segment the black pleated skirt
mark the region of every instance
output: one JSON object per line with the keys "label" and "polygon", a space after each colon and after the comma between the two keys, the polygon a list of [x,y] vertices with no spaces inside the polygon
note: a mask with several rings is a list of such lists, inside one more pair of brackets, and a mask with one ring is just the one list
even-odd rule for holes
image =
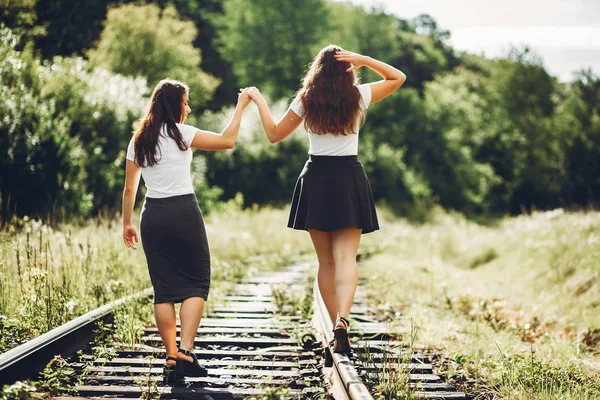
{"label": "black pleated skirt", "polygon": [[373,196],[368,178],[362,165],[356,156],[310,156],[296,183],[293,195],[288,227],[300,230],[306,230],[311,229],[329,232],[348,227],[353,227],[361,229],[363,234],[372,232],[379,229],[378,221]]}
{"label": "black pleated skirt", "polygon": [[154,303],[181,302],[190,297],[201,297],[207,300],[210,286],[210,255],[206,232],[202,215],[195,194],[187,194],[165,198],[146,198],[141,214],[140,229],[141,239],[146,257],[150,276],[154,291]]}

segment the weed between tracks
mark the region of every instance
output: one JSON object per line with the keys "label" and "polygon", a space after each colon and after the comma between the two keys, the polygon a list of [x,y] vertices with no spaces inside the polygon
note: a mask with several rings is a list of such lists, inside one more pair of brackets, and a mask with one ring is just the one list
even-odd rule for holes
{"label": "weed between tracks", "polygon": [[[148,363],[143,367],[147,370],[142,373],[141,378],[139,378],[134,380],[135,384],[139,387],[141,394],[140,398],[146,400],[155,399],[160,398],[160,392],[158,388],[158,381],[152,379],[151,369],[153,368],[153,362],[157,359],[156,355],[149,355],[144,358]],[[131,374],[132,378],[136,375]]]}
{"label": "weed between tracks", "polygon": [[[415,392],[420,388],[409,386],[410,376],[413,372],[413,367],[409,366],[420,361],[414,358],[415,350],[415,345],[419,329],[417,325],[412,321],[410,321],[410,329],[409,340],[401,346],[394,346],[388,341],[382,341],[380,345],[376,349],[372,349],[367,345],[363,348],[363,352],[357,353],[358,361],[358,365],[376,371],[372,373],[361,373],[363,380],[371,389],[373,397],[378,400],[382,400],[401,399],[406,400],[419,399]],[[392,333],[391,338],[395,337]]]}
{"label": "weed between tracks", "polygon": [[313,299],[313,293],[314,275],[308,273],[304,282],[296,283],[292,285],[286,284],[276,284],[271,286],[271,291],[276,308],[276,312],[280,315],[287,316],[298,316],[308,320],[311,318],[313,311],[312,307]]}

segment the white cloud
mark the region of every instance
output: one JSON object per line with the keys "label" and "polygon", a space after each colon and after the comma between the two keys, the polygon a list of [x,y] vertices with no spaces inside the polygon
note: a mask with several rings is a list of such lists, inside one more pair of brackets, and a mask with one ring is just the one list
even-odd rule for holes
{"label": "white cloud", "polygon": [[512,27],[493,26],[495,27],[474,27],[456,28],[451,31],[451,42],[457,49],[479,52],[483,50],[489,50],[485,52],[495,53],[497,49],[506,47],[511,44],[518,45],[527,45],[533,47],[584,49],[596,50],[600,48],[600,28],[588,27],[570,27],[536,26]]}
{"label": "white cloud", "polygon": [[403,18],[413,18],[422,13],[431,14],[440,24],[444,29],[453,29],[459,27],[486,26],[505,26],[516,27],[533,25],[566,26],[591,26],[600,27],[600,1],[594,0],[451,0],[351,0],[352,3],[368,6],[382,6],[387,10]]}
{"label": "white cloud", "polygon": [[351,0],[350,2],[368,7],[378,6],[405,19],[411,19],[423,13],[431,14],[441,28],[450,30],[451,36],[450,42],[456,49],[494,57],[506,55],[511,46],[519,47],[526,45],[541,56],[547,69],[562,80],[570,80],[572,71],[591,67],[596,73],[600,73],[600,0],[405,0]]}

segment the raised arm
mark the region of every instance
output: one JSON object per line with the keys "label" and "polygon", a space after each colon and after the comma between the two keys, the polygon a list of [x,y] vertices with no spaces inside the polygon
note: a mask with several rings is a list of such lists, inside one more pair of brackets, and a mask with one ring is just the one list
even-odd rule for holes
{"label": "raised arm", "polygon": [[395,67],[367,56],[343,50],[338,52],[334,57],[339,61],[351,62],[354,65],[347,70],[347,72],[355,70],[363,66],[367,67],[379,74],[384,80],[371,83],[370,86],[372,94],[371,103],[375,103],[390,95],[404,83],[406,79],[406,75]]}
{"label": "raised arm", "polygon": [[232,149],[235,145],[239,133],[242,114],[244,110],[251,100],[248,94],[248,87],[238,94],[238,101],[232,117],[227,125],[220,134],[214,132],[201,130],[197,131],[191,144],[192,148],[203,150],[219,150]]}
{"label": "raised arm", "polygon": [[283,117],[276,124],[265,99],[257,88],[251,86],[248,93],[251,98],[256,104],[258,108],[260,117],[268,139],[272,143],[278,142],[289,136],[300,124],[302,120],[295,112],[289,109]]}
{"label": "raised arm", "polygon": [[127,246],[135,250],[138,240],[137,233],[132,221],[133,212],[136,196],[141,174],[140,168],[131,160],[127,160],[126,165],[126,178],[122,204],[123,224],[123,240]]}

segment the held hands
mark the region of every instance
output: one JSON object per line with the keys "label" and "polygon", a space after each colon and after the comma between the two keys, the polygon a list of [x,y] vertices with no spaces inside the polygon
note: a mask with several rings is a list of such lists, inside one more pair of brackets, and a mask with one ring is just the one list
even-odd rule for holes
{"label": "held hands", "polygon": [[368,59],[368,57],[359,54],[344,50],[336,52],[335,56],[336,60],[345,62],[349,62],[354,65],[347,69],[346,72],[350,72],[355,70],[365,65]]}
{"label": "held hands", "polygon": [[250,101],[254,101],[255,103],[259,100],[264,100],[264,98],[257,87],[246,87],[246,88],[240,89],[240,93],[238,93],[238,105],[242,106],[242,108],[246,107]]}
{"label": "held hands", "polygon": [[134,226],[130,224],[128,225],[124,225],[123,228],[123,238],[124,242],[127,246],[128,247],[137,250],[136,243],[138,242],[138,238],[136,230]]}
{"label": "held hands", "polygon": [[249,87],[248,90],[249,88],[248,94],[254,102],[255,102],[263,97],[261,93],[258,88],[254,87]]}
{"label": "held hands", "polygon": [[242,109],[244,108],[250,103],[251,99],[248,93],[250,88],[242,88],[244,89],[240,89],[240,91],[238,94],[238,107],[239,105]]}

